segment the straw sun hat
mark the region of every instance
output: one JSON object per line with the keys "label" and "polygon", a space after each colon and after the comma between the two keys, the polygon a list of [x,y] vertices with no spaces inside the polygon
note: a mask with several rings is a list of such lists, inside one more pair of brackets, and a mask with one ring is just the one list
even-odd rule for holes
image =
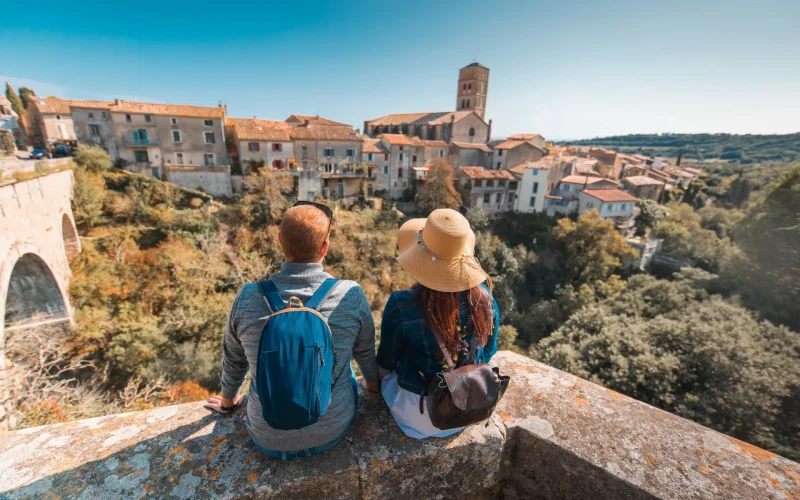
{"label": "straw sun hat", "polygon": [[408,248],[401,248],[401,254],[397,259],[401,266],[420,284],[433,290],[445,292],[458,292],[470,289],[486,280],[488,276],[483,270],[474,255],[474,234],[470,237],[471,230],[465,217],[453,209],[439,209],[432,212],[425,223],[423,229],[418,232],[417,242]]}
{"label": "straw sun hat", "polygon": [[[397,237],[399,252],[402,253],[417,242],[417,238],[420,232],[423,228],[427,219],[423,218],[414,218],[407,221],[399,228]],[[474,255],[474,250],[476,239],[475,233],[470,228],[467,243],[467,251],[470,255]]]}

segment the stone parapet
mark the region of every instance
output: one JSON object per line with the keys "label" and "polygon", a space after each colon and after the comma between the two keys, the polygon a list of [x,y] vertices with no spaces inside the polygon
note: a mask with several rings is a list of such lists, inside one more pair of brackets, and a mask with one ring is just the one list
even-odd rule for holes
{"label": "stone parapet", "polygon": [[28,429],[0,434],[0,498],[337,498],[561,498],[667,498],[791,499],[800,497],[800,466],[796,463],[518,355],[505,352],[497,355],[494,362],[513,378],[510,388],[489,424],[472,426],[455,437],[419,441],[404,437],[381,400],[361,399],[356,422],[346,439],[325,454],[295,461],[281,462],[264,457],[250,444],[242,414],[226,417],[208,413],[199,402]]}

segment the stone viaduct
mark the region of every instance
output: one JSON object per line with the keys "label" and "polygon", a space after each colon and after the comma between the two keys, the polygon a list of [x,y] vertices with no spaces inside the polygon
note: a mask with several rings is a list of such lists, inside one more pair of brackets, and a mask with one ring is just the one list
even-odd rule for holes
{"label": "stone viaduct", "polygon": [[5,332],[15,329],[71,320],[72,314],[67,293],[71,272],[68,260],[80,252],[80,244],[71,207],[73,184],[72,171],[68,169],[26,180],[13,182],[0,186],[0,269],[0,309],[4,314],[4,320],[0,325],[0,367],[5,366],[2,351],[5,341]]}

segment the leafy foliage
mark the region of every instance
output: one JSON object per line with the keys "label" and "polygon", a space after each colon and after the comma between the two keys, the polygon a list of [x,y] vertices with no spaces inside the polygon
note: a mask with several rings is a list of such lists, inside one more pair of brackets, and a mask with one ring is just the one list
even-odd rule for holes
{"label": "leafy foliage", "polygon": [[417,206],[426,213],[438,208],[447,208],[458,209],[462,202],[461,197],[454,185],[455,181],[455,173],[448,161],[437,157],[432,163],[428,172],[425,183],[419,188],[417,198]]}
{"label": "leafy foliage", "polygon": [[19,87],[19,96],[23,107],[26,111],[35,93],[33,90],[27,87]]}
{"label": "leafy foliage", "polygon": [[21,117],[22,117],[25,111],[25,108],[19,96],[10,84],[6,81],[6,96],[10,103],[13,110]]}
{"label": "leafy foliage", "polygon": [[626,290],[618,296],[579,310],[554,334],[539,343],[539,351],[542,361],[718,430],[796,458],[800,455],[796,418],[787,412],[797,407],[800,390],[800,335],[785,328],[759,321],[743,308],[708,293],[694,282],[706,282],[713,277],[700,271],[683,274],[672,281],[658,280],[648,276],[634,276],[629,282]]}

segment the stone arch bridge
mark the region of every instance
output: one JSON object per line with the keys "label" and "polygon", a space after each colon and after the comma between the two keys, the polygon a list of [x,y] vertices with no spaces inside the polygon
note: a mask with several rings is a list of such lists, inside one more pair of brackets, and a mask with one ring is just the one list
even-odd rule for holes
{"label": "stone arch bridge", "polygon": [[[4,348],[6,332],[16,329],[58,322],[71,321],[72,313],[67,293],[71,272],[68,260],[80,252],[80,241],[77,233],[71,206],[73,187],[72,170],[64,170],[27,180],[14,182],[0,186],[0,269],[0,308],[4,315],[4,321],[0,325],[0,348]],[[0,349],[0,368],[4,365],[4,349]]]}

